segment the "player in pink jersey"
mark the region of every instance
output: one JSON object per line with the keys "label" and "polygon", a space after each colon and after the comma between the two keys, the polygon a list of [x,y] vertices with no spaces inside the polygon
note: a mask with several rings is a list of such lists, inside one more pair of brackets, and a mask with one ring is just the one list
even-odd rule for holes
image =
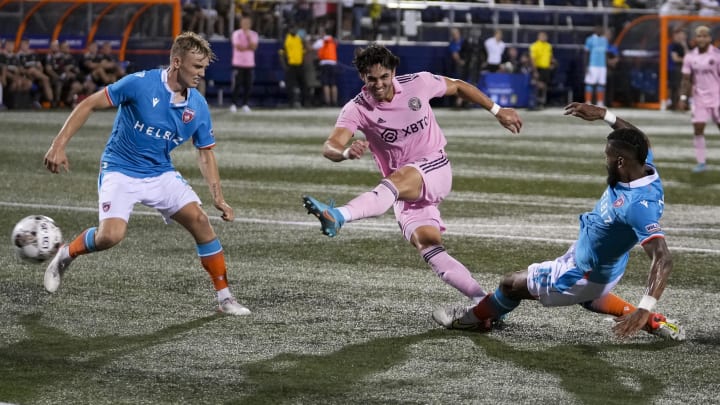
{"label": "player in pink jersey", "polygon": [[[400,59],[381,45],[370,44],[366,49],[358,49],[353,62],[365,84],[359,94],[344,106],[333,131],[324,144],[323,154],[327,159],[337,162],[349,159],[360,159],[369,148],[384,178],[373,190],[361,194],[340,208],[325,204],[310,196],[303,196],[304,205],[308,211],[318,217],[324,234],[333,238],[344,223],[381,215],[392,206],[404,237],[417,248],[423,258],[444,281],[477,303],[486,294],[465,266],[448,254],[442,244],[441,235],[445,228],[438,209],[439,204],[450,192],[452,180],[451,166],[445,151],[446,139],[435,118],[429,101],[434,97],[456,96],[489,110],[502,126],[517,134],[522,126],[522,121],[514,109],[500,107],[478,89],[464,81],[422,72],[399,76],[394,75]],[[355,140],[347,146],[357,129],[365,135],[365,140]]]}
{"label": "player in pink jersey", "polygon": [[683,76],[681,86],[680,100],[678,105],[680,110],[684,110],[692,88],[692,121],[694,132],[694,145],[697,163],[692,172],[699,173],[706,171],[706,149],[704,133],[706,122],[711,119],[720,127],[720,50],[713,46],[709,28],[705,26],[698,26],[695,30],[695,39],[697,47],[685,55],[682,67]]}

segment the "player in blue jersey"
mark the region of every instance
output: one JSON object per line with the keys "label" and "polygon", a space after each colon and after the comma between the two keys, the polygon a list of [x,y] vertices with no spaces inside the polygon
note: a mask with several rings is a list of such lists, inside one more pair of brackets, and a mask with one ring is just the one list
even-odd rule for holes
{"label": "player in blue jersey", "polygon": [[585,84],[585,102],[589,104],[593,102],[593,93],[595,96],[595,103],[599,106],[604,106],[605,90],[607,75],[607,55],[609,45],[603,26],[597,26],[594,33],[586,39],[584,47],[586,55],[586,65],[584,82]]}
{"label": "player in blue jersey", "polygon": [[170,66],[166,69],[148,70],[129,75],[86,98],[70,114],[45,156],[44,164],[53,174],[70,168],[65,149],[71,138],[87,120],[93,111],[113,107],[118,110],[109,139],[101,158],[98,184],[99,226],[89,228],[59,250],[45,272],[44,285],[47,291],[55,292],[71,262],[78,256],[111,248],[125,238],[129,217],[135,204],[139,203],[156,209],[166,221],[175,220],[192,234],[201,263],[212,279],[217,295],[218,311],[234,315],[245,315],[251,312],[235,300],[228,287],[224,252],[197,195],[174,167],[170,158],[170,151],[190,139],[198,152],[198,164],[212,196],[214,205],[221,212],[223,221],[234,221],[234,210],[226,203],[221,189],[219,173],[213,149],[215,141],[207,100],[195,89],[202,79],[209,64],[216,58],[208,42],[196,34],[190,32],[179,35],[174,41],[170,53]]}
{"label": "player in blue jersey", "polygon": [[[546,307],[579,304],[591,311],[615,316],[614,332],[621,337],[631,336],[640,329],[668,339],[685,340],[685,329],[676,322],[652,310],[664,291],[672,266],[672,259],[659,221],[664,209],[664,197],[662,184],[655,166],[647,138],[643,132],[604,108],[590,104],[572,103],[566,107],[565,113],[590,121],[604,119],[614,130],[608,135],[605,150],[608,178],[608,186],[593,210],[580,216],[580,229],[578,239],[564,255],[554,260],[530,265],[527,269],[504,276],[495,292],[488,295],[474,307],[439,309],[433,312],[434,320],[449,329],[490,330],[495,322],[518,306],[522,300],[538,300]],[[636,307],[610,292],[624,274],[630,251],[639,242],[652,261],[645,294]]]}

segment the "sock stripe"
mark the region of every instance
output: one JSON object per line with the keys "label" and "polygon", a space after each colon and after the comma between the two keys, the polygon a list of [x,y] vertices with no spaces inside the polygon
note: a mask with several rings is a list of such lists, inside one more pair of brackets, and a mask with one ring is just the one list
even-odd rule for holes
{"label": "sock stripe", "polygon": [[95,241],[95,236],[97,229],[96,227],[92,227],[87,229],[84,236],[84,241],[85,247],[88,252],[92,252],[96,250]]}
{"label": "sock stripe", "polygon": [[392,193],[394,197],[394,200],[397,201],[399,196],[398,191],[394,184],[390,181],[386,179],[384,179],[379,183],[389,189]]}
{"label": "sock stripe", "polygon": [[437,247],[431,249],[423,254],[423,258],[426,262],[430,263],[428,262],[435,256],[440,253],[445,252],[445,248],[441,246],[437,246]]}
{"label": "sock stripe", "polygon": [[206,257],[214,255],[222,251],[223,249],[220,243],[218,238],[216,238],[209,242],[202,244],[197,244],[196,248],[198,256],[202,258],[202,257]]}

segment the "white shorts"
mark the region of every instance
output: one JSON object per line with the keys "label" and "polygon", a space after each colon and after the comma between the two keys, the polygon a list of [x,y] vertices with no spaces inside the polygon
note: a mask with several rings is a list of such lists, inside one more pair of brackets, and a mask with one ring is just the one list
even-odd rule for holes
{"label": "white shorts", "polygon": [[444,232],[446,228],[441,218],[438,206],[451,191],[452,183],[452,169],[447,156],[442,150],[419,161],[414,162],[407,165],[415,168],[422,175],[423,183],[420,197],[416,200],[411,202],[398,200],[393,207],[395,215],[404,237],[409,241],[414,232],[418,227],[427,225],[435,227]]}
{"label": "white shorts", "polygon": [[101,172],[98,182],[99,210],[99,221],[109,218],[119,218],[127,222],[135,204],[139,203],[157,210],[161,213],[166,223],[170,223],[170,217],[188,204],[194,202],[201,204],[199,197],[177,171],[171,171],[156,177],[142,178],[133,178],[118,172]]}
{"label": "white shorts", "polygon": [[560,306],[567,306],[594,300],[609,293],[619,281],[621,277],[607,283],[598,283],[587,280],[585,272],[577,268],[574,261],[575,244],[574,243],[564,255],[552,261],[532,264],[528,268],[527,287],[531,295],[535,296],[545,307]]}
{"label": "white shorts", "polygon": [[599,85],[606,86],[607,67],[601,67],[589,66],[585,76],[584,83],[588,85]]}

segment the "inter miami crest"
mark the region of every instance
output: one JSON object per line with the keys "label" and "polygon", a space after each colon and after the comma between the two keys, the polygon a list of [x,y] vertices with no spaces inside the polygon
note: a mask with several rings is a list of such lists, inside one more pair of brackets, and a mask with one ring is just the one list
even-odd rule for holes
{"label": "inter miami crest", "polygon": [[408,106],[411,110],[416,111],[418,111],[422,106],[422,104],[419,98],[415,97],[412,97],[408,102]]}
{"label": "inter miami crest", "polygon": [[182,114],[182,119],[183,123],[187,124],[188,123],[193,119],[195,114],[194,110],[187,108],[186,107]]}

